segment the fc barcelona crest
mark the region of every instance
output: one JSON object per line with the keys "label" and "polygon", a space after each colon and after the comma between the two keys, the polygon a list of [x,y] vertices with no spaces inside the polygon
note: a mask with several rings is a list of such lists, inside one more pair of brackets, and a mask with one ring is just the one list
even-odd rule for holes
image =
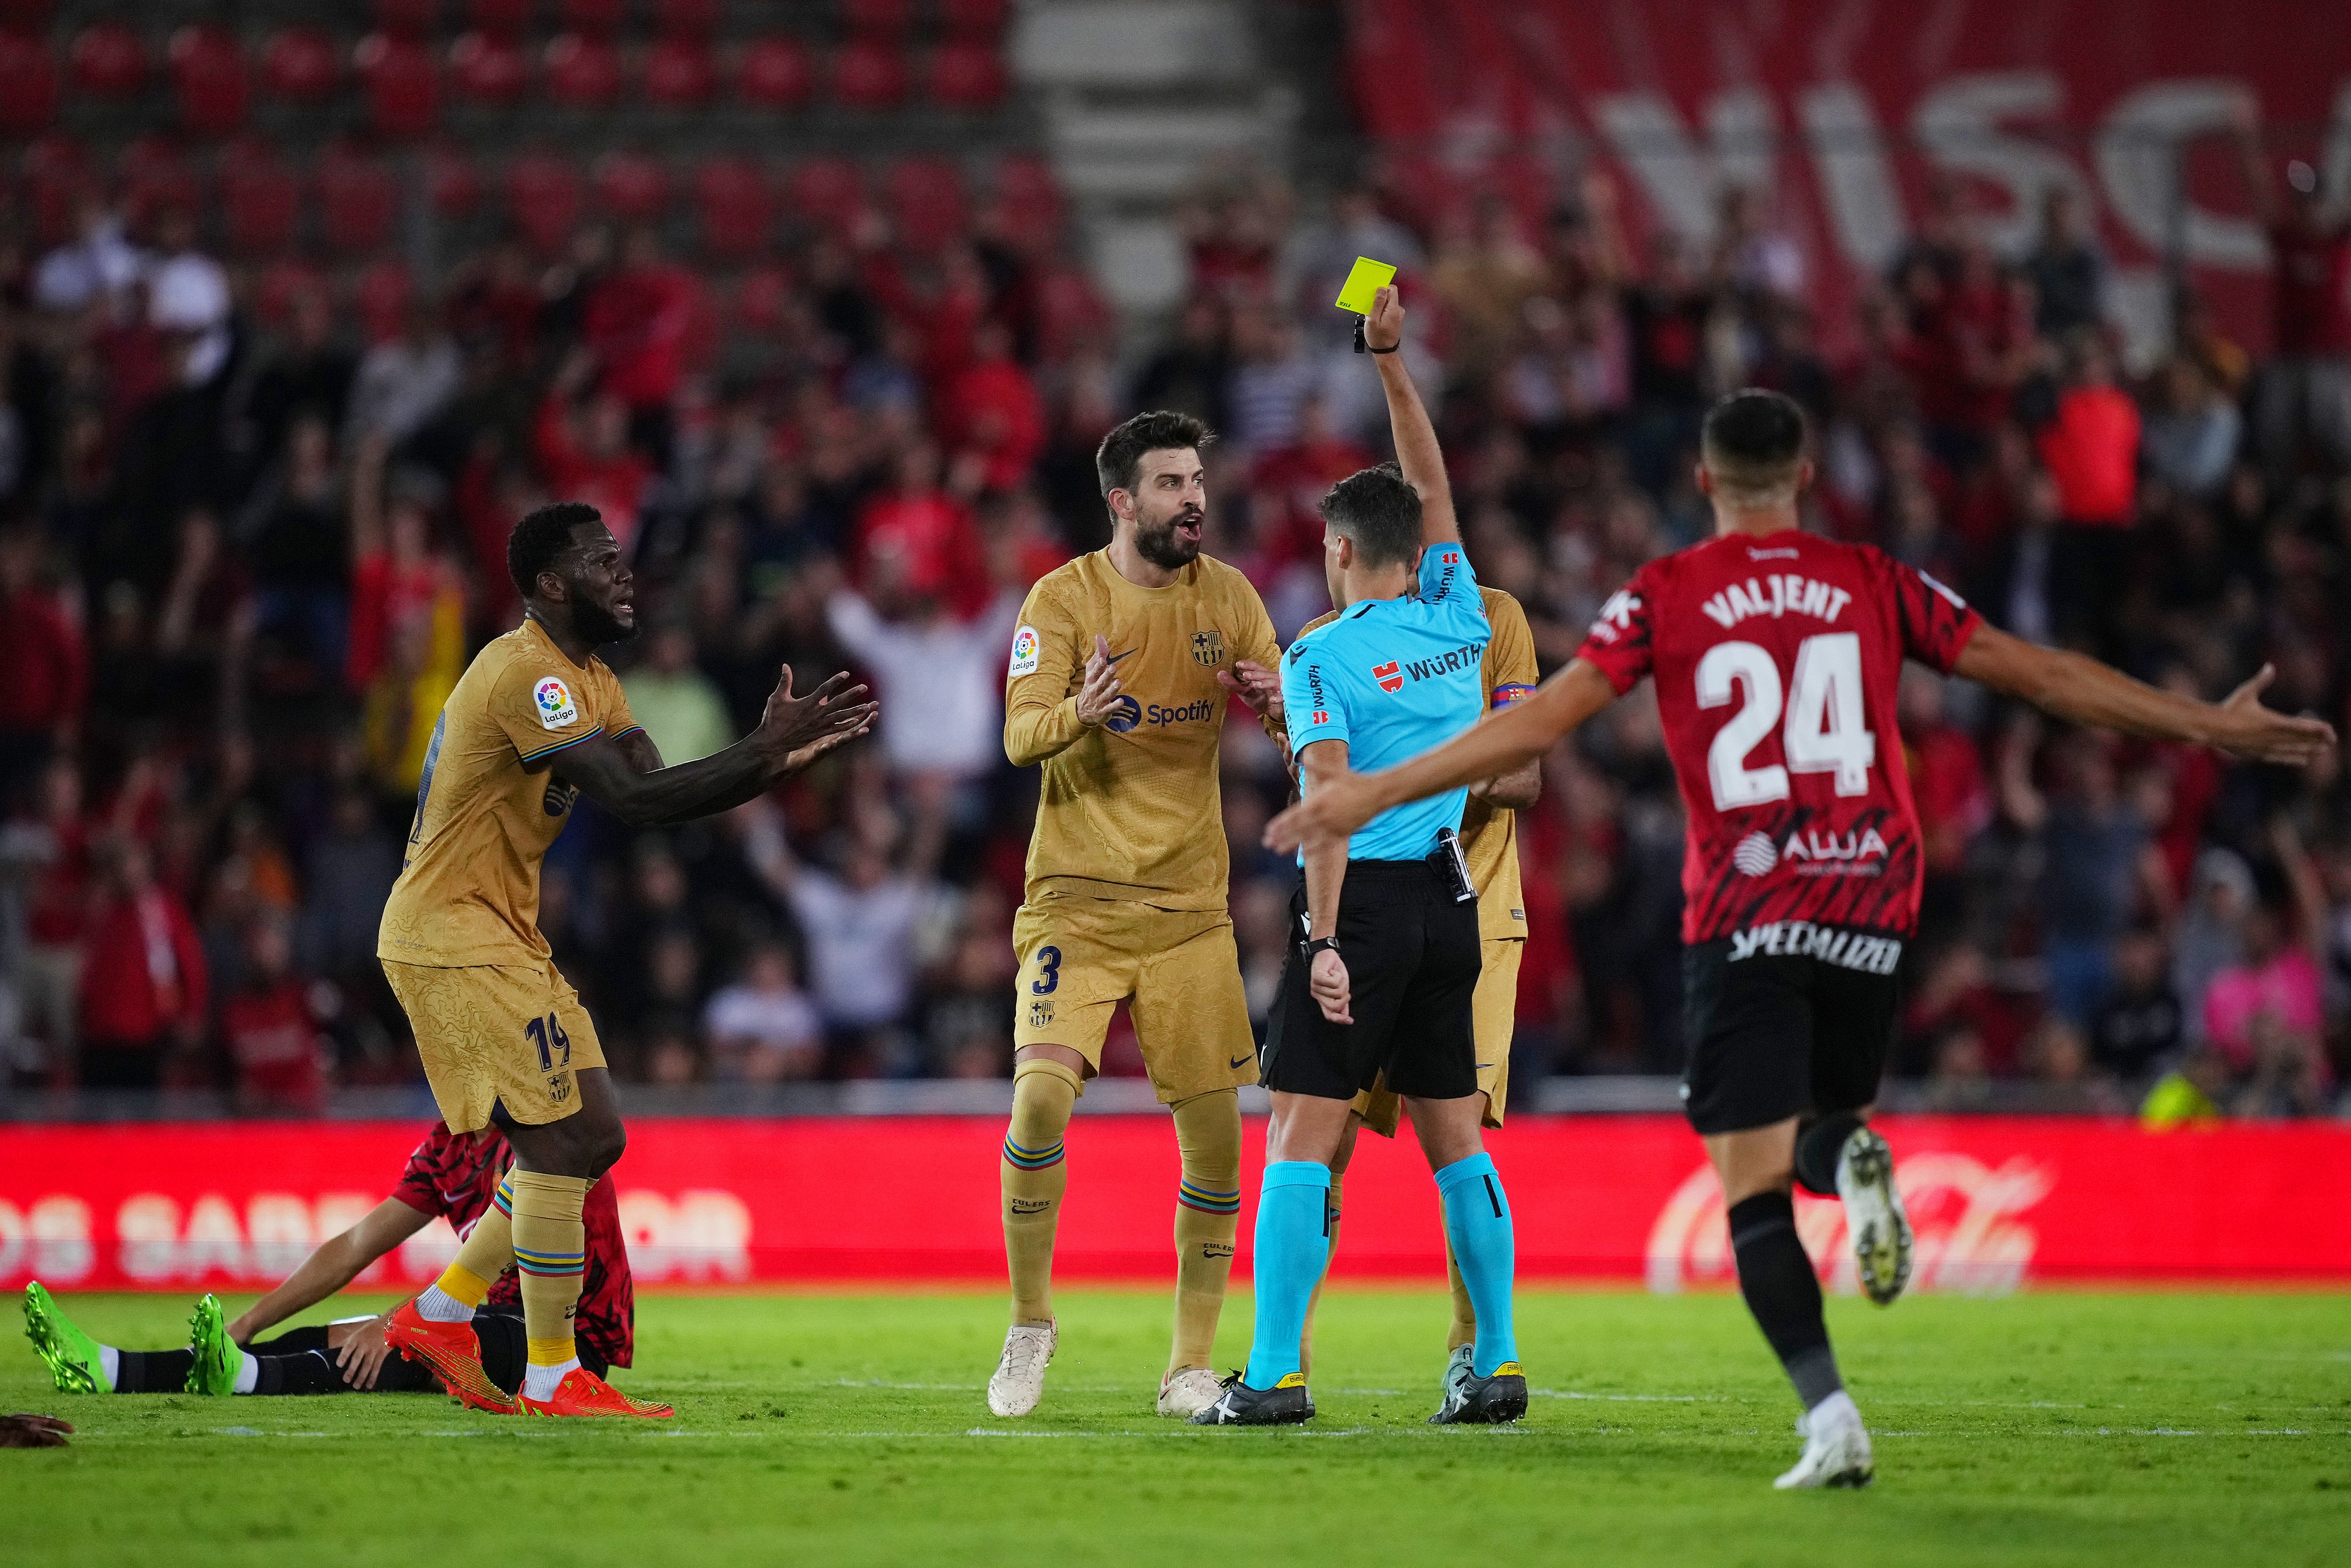
{"label": "fc barcelona crest", "polygon": [[1191,653],[1196,664],[1206,666],[1221,665],[1225,658],[1224,642],[1220,631],[1212,631],[1193,632],[1191,639]]}

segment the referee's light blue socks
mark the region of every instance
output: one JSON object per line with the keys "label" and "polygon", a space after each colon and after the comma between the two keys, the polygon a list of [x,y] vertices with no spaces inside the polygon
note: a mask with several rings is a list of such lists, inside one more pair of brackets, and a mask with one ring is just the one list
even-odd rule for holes
{"label": "referee's light blue socks", "polygon": [[1253,1342],[1244,1382],[1250,1389],[1267,1389],[1301,1372],[1301,1344],[1311,1295],[1326,1267],[1329,1250],[1324,1207],[1332,1179],[1329,1166],[1316,1162],[1287,1161],[1268,1164],[1264,1174],[1254,1241],[1255,1322]]}
{"label": "referee's light blue socks", "polygon": [[1509,1202],[1490,1156],[1483,1152],[1448,1166],[1434,1174],[1443,1205],[1447,1235],[1476,1312],[1477,1330],[1472,1371],[1479,1377],[1491,1376],[1499,1366],[1518,1362],[1512,1315],[1514,1235]]}

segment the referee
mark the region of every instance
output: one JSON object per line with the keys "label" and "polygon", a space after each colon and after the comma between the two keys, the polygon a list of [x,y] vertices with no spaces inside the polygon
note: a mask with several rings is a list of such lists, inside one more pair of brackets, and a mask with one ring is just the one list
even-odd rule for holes
{"label": "referee", "polygon": [[[1195,1423],[1270,1425],[1301,1422],[1314,1414],[1299,1354],[1309,1301],[1328,1260],[1325,1209],[1332,1168],[1357,1093],[1381,1077],[1404,1101],[1440,1189],[1448,1236],[1477,1312],[1471,1377],[1449,1387],[1435,1422],[1508,1422],[1523,1416],[1528,1399],[1511,1329],[1513,1232],[1501,1182],[1482,1145],[1471,1005],[1481,966],[1477,898],[1456,838],[1468,792],[1459,789],[1379,814],[1347,840],[1305,845],[1293,936],[1262,1059],[1273,1105],[1255,1241],[1256,1330],[1249,1363]],[[1477,723],[1486,705],[1479,666],[1490,629],[1460,538],[1435,431],[1399,357],[1404,311],[1392,287],[1380,291],[1364,336],[1380,369],[1401,467],[1362,470],[1335,485],[1322,500],[1326,575],[1338,618],[1292,643],[1282,664],[1290,736],[1309,798],[1351,769],[1387,768],[1449,740]]]}

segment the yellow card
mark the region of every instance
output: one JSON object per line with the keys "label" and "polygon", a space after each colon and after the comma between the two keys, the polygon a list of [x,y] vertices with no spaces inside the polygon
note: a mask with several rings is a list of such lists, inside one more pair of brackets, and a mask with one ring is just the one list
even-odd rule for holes
{"label": "yellow card", "polygon": [[1360,315],[1369,316],[1374,308],[1376,290],[1390,284],[1396,276],[1398,267],[1365,257],[1358,256],[1336,300],[1338,307]]}

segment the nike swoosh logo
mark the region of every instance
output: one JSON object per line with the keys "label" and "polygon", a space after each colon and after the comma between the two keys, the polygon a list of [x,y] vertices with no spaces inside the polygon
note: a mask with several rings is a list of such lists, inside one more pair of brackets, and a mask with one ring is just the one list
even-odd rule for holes
{"label": "nike swoosh logo", "polygon": [[1494,1064],[1487,1062],[1479,1062],[1474,1064],[1477,1069],[1481,1071],[1490,1067]]}
{"label": "nike swoosh logo", "polygon": [[1113,655],[1109,659],[1108,663],[1113,665],[1139,650],[1139,646],[1130,649]]}
{"label": "nike swoosh logo", "polygon": [[1237,1070],[1254,1059],[1256,1052],[1252,1052],[1241,1058],[1231,1060],[1228,1063],[1228,1069]]}

